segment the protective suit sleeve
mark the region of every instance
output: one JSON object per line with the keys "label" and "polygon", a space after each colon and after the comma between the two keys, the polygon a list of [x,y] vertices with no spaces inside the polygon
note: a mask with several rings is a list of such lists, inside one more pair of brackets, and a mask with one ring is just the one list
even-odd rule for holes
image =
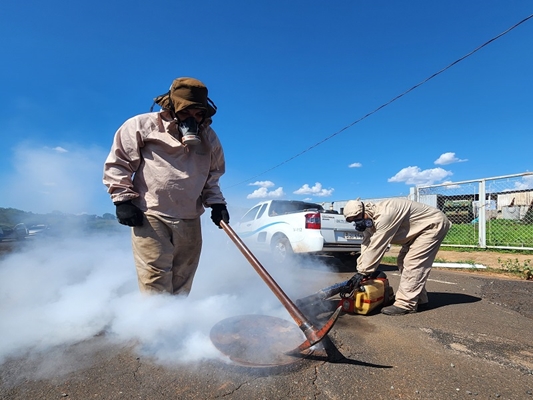
{"label": "protective suit sleeve", "polygon": [[113,202],[121,202],[130,200],[140,196],[133,190],[133,177],[140,164],[142,159],[140,149],[143,145],[143,140],[139,130],[137,127],[134,119],[130,119],[119,128],[115,134],[112,146],[104,165],[104,169],[103,182],[107,187]]}
{"label": "protective suit sleeve", "polygon": [[213,134],[211,142],[211,165],[209,173],[202,192],[202,202],[204,206],[209,207],[214,204],[227,204],[220,188],[219,182],[220,178],[225,172],[225,159],[223,149],[219,139],[214,132],[211,130]]}

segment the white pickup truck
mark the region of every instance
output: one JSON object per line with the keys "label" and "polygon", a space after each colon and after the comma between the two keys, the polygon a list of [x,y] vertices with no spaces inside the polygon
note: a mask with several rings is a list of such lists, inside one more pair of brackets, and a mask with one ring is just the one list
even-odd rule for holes
{"label": "white pickup truck", "polygon": [[270,252],[276,261],[283,264],[292,253],[305,254],[330,254],[340,258],[361,252],[362,233],[356,231],[353,224],[346,222],[344,216],[335,211],[326,211],[321,205],[302,201],[282,200],[271,200],[257,204],[248,211],[234,227],[235,231],[239,236],[252,251],[261,251]]}

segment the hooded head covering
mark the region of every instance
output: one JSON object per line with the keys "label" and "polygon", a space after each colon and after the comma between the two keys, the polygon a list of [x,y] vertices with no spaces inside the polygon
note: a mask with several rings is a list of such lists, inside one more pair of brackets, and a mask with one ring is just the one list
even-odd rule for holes
{"label": "hooded head covering", "polygon": [[354,217],[362,213],[363,211],[363,206],[362,201],[358,200],[351,200],[349,201],[348,201],[343,210],[343,214],[345,218]]}
{"label": "hooded head covering", "polygon": [[162,107],[162,108],[172,110],[176,113],[187,108],[197,108],[206,110],[206,118],[212,117],[216,112],[216,107],[212,101],[208,97],[208,91],[206,86],[200,81],[196,79],[187,77],[182,77],[174,80],[168,92],[155,98],[154,102]]}

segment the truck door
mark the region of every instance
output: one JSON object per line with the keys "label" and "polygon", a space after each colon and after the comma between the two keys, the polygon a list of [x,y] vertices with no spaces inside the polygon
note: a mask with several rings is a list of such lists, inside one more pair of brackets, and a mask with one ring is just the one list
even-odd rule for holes
{"label": "truck door", "polygon": [[258,222],[265,211],[268,205],[267,203],[263,204],[259,204],[251,209],[241,218],[238,229],[238,234],[249,247],[256,249],[264,247],[265,233],[260,230],[261,224]]}

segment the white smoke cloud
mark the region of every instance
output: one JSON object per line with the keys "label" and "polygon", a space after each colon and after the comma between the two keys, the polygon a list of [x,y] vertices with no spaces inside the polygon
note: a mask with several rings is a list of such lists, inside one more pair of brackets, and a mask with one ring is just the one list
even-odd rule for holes
{"label": "white smoke cloud", "polygon": [[114,210],[102,182],[103,165],[108,152],[96,147],[82,147],[71,145],[68,149],[58,146],[54,148],[27,143],[21,143],[15,148],[12,156],[14,173],[7,175],[0,174],[0,184],[2,188],[2,202],[4,207],[10,207],[37,213],[49,213],[57,210],[67,213],[77,214],[86,213],[100,215],[104,213],[103,208]]}
{"label": "white smoke cloud", "polygon": [[[96,335],[102,334],[113,343],[137,343],[137,351],[165,364],[190,362],[205,359],[226,359],[212,343],[209,336],[211,328],[218,322],[231,316],[253,314],[268,315],[293,321],[279,301],[227,236],[205,219],[203,251],[191,294],[188,298],[165,295],[142,296],[139,292],[130,244],[129,229],[125,227],[123,234],[61,238],[32,239],[18,252],[0,258],[0,318],[3,338],[0,342],[0,365],[10,358],[39,354],[54,354],[58,349],[89,342]],[[301,271],[296,264],[293,268],[282,268],[264,262],[265,267],[287,295],[294,299],[309,294],[324,285],[320,282],[321,274],[306,274],[307,285],[302,285]],[[55,366],[49,364],[56,358],[42,357],[48,360],[47,373],[52,374],[74,370],[88,361],[72,359],[67,369],[64,359]]]}
{"label": "white smoke cloud", "polygon": [[[138,288],[130,241],[129,228],[123,226],[119,234],[88,234],[75,227],[70,227],[69,237],[48,237],[28,239],[17,252],[0,256],[0,366],[17,357],[43,361],[25,371],[17,372],[15,379],[38,378],[70,372],[90,364],[90,357],[75,357],[66,349],[83,348],[86,353],[101,350],[102,340],[110,344],[136,345],[135,350],[162,363],[181,363],[209,359],[226,359],[210,341],[210,330],[218,322],[232,316],[252,314],[266,315],[292,321],[284,307],[223,231],[215,227],[207,214],[203,218],[203,251],[191,294],[188,298],[165,295],[142,296]],[[11,203],[16,208],[42,214],[54,210],[66,213],[77,213],[92,206],[99,198],[109,199],[101,180],[103,164],[107,152],[97,148],[78,149],[74,146],[56,147],[38,147],[25,144],[19,146],[13,154],[17,172],[10,178],[0,182],[3,188],[2,199],[5,207]],[[323,275],[302,274],[297,265],[292,268],[283,268],[265,263],[271,275],[291,298],[298,298],[325,285],[319,282]],[[270,192],[272,181],[256,182],[270,196],[282,196],[283,187]],[[302,284],[303,278],[309,285]]]}

